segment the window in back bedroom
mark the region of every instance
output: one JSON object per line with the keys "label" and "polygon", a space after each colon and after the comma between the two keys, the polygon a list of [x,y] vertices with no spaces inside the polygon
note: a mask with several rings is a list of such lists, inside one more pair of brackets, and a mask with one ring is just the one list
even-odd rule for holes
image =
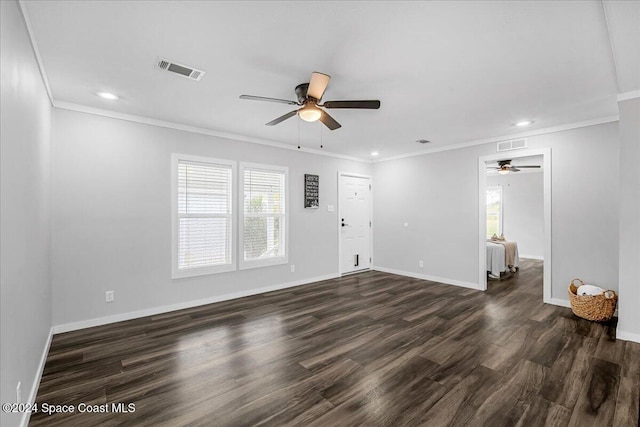
{"label": "window in back bedroom", "polygon": [[487,238],[491,238],[495,234],[499,236],[502,232],[502,186],[488,186],[486,192],[486,208],[487,212],[486,219],[487,217],[486,230]]}

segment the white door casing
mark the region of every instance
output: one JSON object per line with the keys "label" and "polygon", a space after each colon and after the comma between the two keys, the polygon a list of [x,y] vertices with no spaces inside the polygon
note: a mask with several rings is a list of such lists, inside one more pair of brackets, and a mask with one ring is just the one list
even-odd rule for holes
{"label": "white door casing", "polygon": [[551,161],[551,147],[537,149],[529,149],[478,157],[478,208],[479,230],[478,242],[479,260],[479,270],[478,289],[483,291],[487,290],[486,264],[486,173],[487,163],[499,160],[510,159],[539,155],[543,155],[544,209],[544,258],[543,281],[543,302],[562,306],[561,300],[552,297],[552,243],[551,238],[552,232]]}
{"label": "white door casing", "polygon": [[339,266],[341,274],[346,274],[371,268],[371,236],[372,216],[371,177],[345,173],[339,173],[339,214],[338,218],[339,238]]}

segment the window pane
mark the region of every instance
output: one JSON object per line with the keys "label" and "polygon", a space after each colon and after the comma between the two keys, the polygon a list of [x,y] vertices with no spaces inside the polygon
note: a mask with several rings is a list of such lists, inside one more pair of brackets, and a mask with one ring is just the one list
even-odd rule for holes
{"label": "window pane", "polygon": [[490,237],[494,235],[494,234],[498,235],[500,234],[499,225],[499,215],[495,214],[489,214],[488,212],[487,217],[487,237]]}
{"label": "window pane", "polygon": [[231,241],[230,223],[227,218],[181,218],[179,222],[178,263],[178,269],[209,266],[231,263],[230,245],[227,243]]}
{"label": "window pane", "polygon": [[[201,269],[207,267],[230,267],[234,258],[233,251],[233,196],[232,191],[233,165],[211,159],[194,159],[177,158],[177,191],[174,195],[177,199],[177,233],[175,242],[177,253],[175,271],[181,270],[186,274],[201,274],[197,271],[205,272],[218,271],[214,270]],[[193,269],[190,273],[184,270]]]}
{"label": "window pane", "polygon": [[487,218],[486,231],[487,237],[493,236],[494,234],[499,235],[502,233],[501,224],[501,219],[502,187],[498,186],[493,187],[488,187],[486,193]]}
{"label": "window pane", "polygon": [[199,163],[180,162],[178,169],[178,213],[183,214],[231,214],[231,168],[221,165],[210,165]]}
{"label": "window pane", "polygon": [[284,224],[283,218],[271,216],[246,216],[244,220],[244,260],[255,260],[282,257],[285,255],[284,250],[283,230]]}
{"label": "window pane", "polygon": [[285,237],[285,194],[286,172],[282,170],[263,168],[246,167],[243,171],[243,209],[244,219],[242,231],[243,241],[243,261],[250,261],[265,260],[280,258],[286,258]]}
{"label": "window pane", "polygon": [[244,174],[244,213],[284,214],[285,199],[284,194],[284,188],[285,176],[283,172],[275,172],[249,169],[245,169]]}

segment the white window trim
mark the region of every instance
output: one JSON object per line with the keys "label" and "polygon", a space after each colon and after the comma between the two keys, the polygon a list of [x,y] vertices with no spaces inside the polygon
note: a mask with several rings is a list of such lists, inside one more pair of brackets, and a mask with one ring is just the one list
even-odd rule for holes
{"label": "white window trim", "polygon": [[[238,198],[238,214],[239,218],[238,225],[238,261],[240,270],[285,264],[288,264],[288,257],[290,249],[289,242],[289,220],[290,216],[289,209],[289,180],[288,167],[275,165],[241,162],[239,164],[239,182],[238,186],[240,194]],[[261,169],[267,171],[275,171],[284,173],[285,180],[285,212],[284,219],[285,225],[284,229],[285,235],[285,255],[281,257],[262,260],[246,261],[244,259],[244,172],[246,168],[253,169]]]}
{"label": "white window trim", "polygon": [[[233,210],[237,205],[237,195],[236,162],[227,160],[196,156],[172,153],[171,158],[171,168],[172,172],[171,179],[172,238],[172,279],[175,279],[198,276],[233,271],[237,269],[235,237],[236,233],[236,216]],[[178,269],[178,262],[179,221],[178,208],[178,164],[180,160],[187,161],[198,162],[207,164],[229,166],[231,167],[231,203],[232,211],[230,216],[231,220],[231,240],[230,245],[231,263],[219,266],[199,267],[187,269]]]}

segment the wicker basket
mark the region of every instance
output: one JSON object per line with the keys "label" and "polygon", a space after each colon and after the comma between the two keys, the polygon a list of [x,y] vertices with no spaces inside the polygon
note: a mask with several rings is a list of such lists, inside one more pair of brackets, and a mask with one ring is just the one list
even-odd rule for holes
{"label": "wicker basket", "polygon": [[[611,319],[615,311],[618,297],[614,291],[610,290],[595,296],[581,296],[577,295],[577,288],[585,283],[581,279],[576,278],[570,282],[568,292],[573,313],[577,316],[592,321],[607,321]],[[573,282],[580,282],[577,286]]]}

